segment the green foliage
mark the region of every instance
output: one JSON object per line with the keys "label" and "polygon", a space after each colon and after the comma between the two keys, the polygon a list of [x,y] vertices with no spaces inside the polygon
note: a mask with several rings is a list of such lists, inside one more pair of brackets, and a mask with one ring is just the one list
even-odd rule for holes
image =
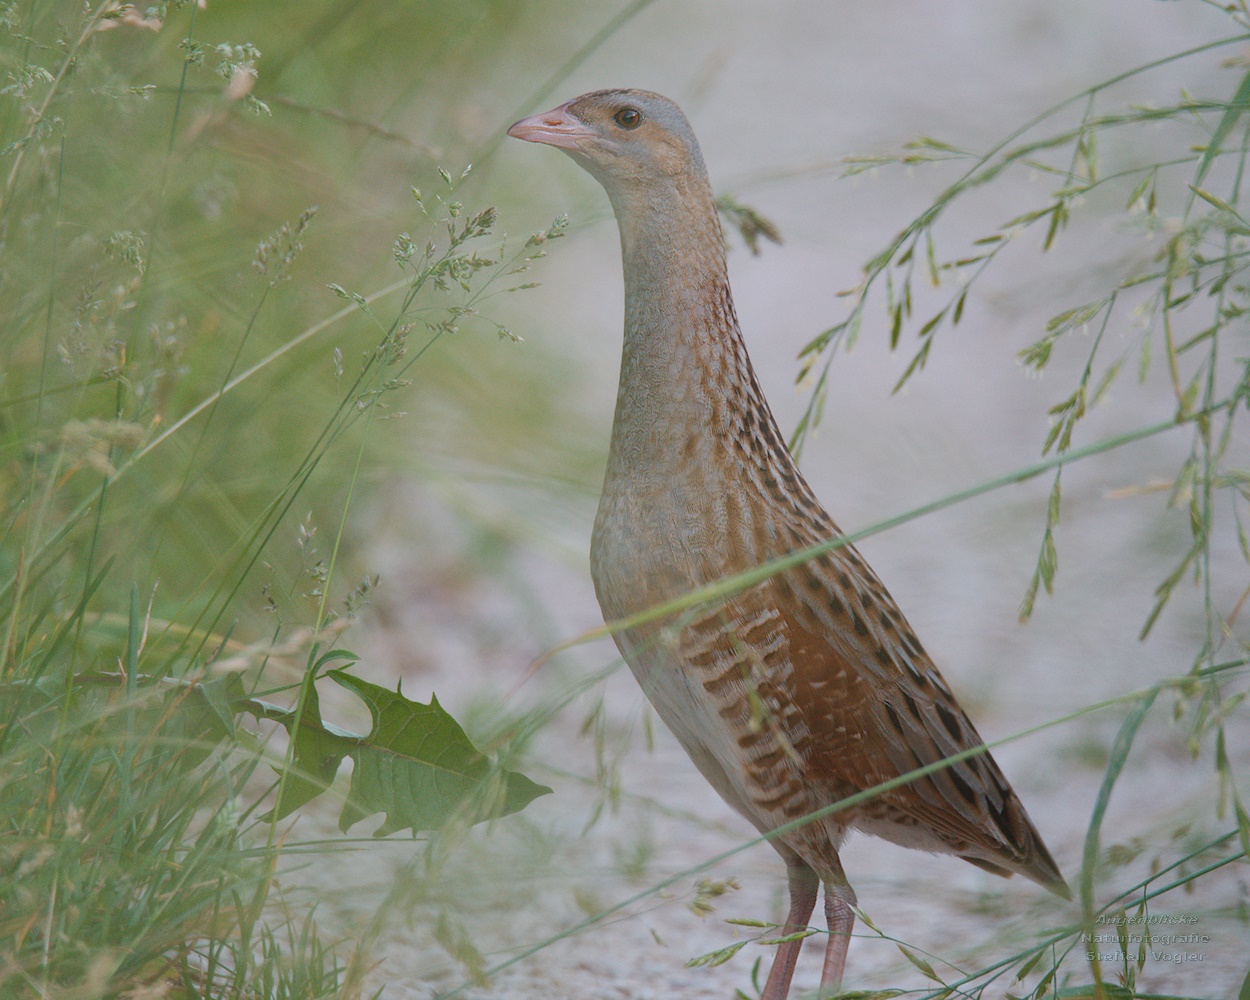
{"label": "green foliage", "polygon": [[[293,774],[275,808],[279,820],[328,787],[345,757],[352,757],[355,767],[339,824],[344,833],[361,820],[381,811],[387,818],[375,835],[384,836],[406,829],[417,832],[439,829],[467,809],[466,821],[471,825],[518,811],[535,798],[552,791],[517,773],[495,769],[473,746],[462,729],[434,698],[425,706],[338,669],[325,675],[359,696],[368,706],[374,726],[366,737],[349,733],[321,721],[315,697],[307,702],[294,739]],[[238,707],[283,724],[290,732],[296,725],[294,714],[253,699],[242,699]]]}
{"label": "green foliage", "polygon": [[[522,739],[496,739],[486,757],[433,698],[427,706],[348,674],[342,636],[379,581],[354,565],[349,516],[371,464],[397,447],[382,430],[403,405],[444,392],[438,373],[462,364],[433,349],[459,334],[488,330],[509,344],[518,338],[480,312],[487,296],[516,289],[564,221],[514,247],[498,234],[495,208],[467,209],[468,168],[452,174],[393,131],[291,105],[283,88],[267,89],[322,16],[307,6],[276,20],[265,10],[177,1],[148,8],[41,0],[0,6],[0,637],[0,996],[357,997],[372,940],[327,944],[311,903],[280,885],[291,851],[334,848],[300,843],[278,821],[328,788],[345,756],[355,763],[343,825],[383,812],[383,833],[455,830],[517,811],[546,789],[499,765],[520,753]],[[436,193],[414,201],[403,184],[376,199],[393,223],[369,217],[349,228],[371,179],[354,179],[361,147],[343,134],[405,145],[411,159],[403,171]],[[358,736],[322,720],[316,682],[326,675],[375,711],[372,732]],[[438,44],[457,19],[429,13],[430,32],[403,33],[404,54]],[[389,285],[383,235],[402,225]],[[457,347],[470,357],[497,338],[458,338]],[[298,92],[317,72],[303,66],[285,77]],[[332,516],[328,545],[315,512]]]}
{"label": "green foliage", "polygon": [[[1042,452],[1069,453],[1081,418],[1101,402],[1136,353],[1138,378],[1144,379],[1156,355],[1165,357],[1175,400],[1175,423],[1193,433],[1191,456],[1176,478],[1171,505],[1188,507],[1193,546],[1159,584],[1156,604],[1142,627],[1147,635],[1182,579],[1205,575],[1221,492],[1228,494],[1229,527],[1244,539],[1242,506],[1250,499],[1242,472],[1227,464],[1238,417],[1250,401],[1250,369],[1232,347],[1250,303],[1246,256],[1239,246],[1250,230],[1236,206],[1241,205],[1246,143],[1235,143],[1250,93],[1250,73],[1243,73],[1227,99],[1183,98],[1171,106],[1103,110],[1114,88],[1160,67],[1245,40],[1236,34],[1111,78],[1037,116],[983,155],[926,137],[910,142],[900,157],[851,158],[849,175],[888,162],[908,164],[950,161],[968,165],[961,176],[866,265],[849,315],[814,338],[801,353],[800,381],[819,369],[812,397],[791,444],[797,450],[820,415],[828,367],[838,347],[857,338],[866,306],[883,283],[891,346],[898,347],[912,318],[913,284],[921,275],[939,291],[953,284],[944,304],[921,322],[914,335],[919,344],[899,381],[899,388],[923,368],[939,330],[959,324],[969,292],[997,258],[1030,230],[1042,225],[1041,252],[1054,248],[1075,212],[1096,196],[1100,205],[1119,190],[1127,221],[1146,242],[1162,240],[1162,249],[1134,257],[1100,298],[1063,309],[1048,321],[1043,337],[1018,352],[1023,365],[1039,373],[1046,369],[1057,346],[1094,329],[1084,368],[1071,392],[1053,405]],[[967,252],[944,259],[937,251],[939,223],[953,205],[1021,167],[1057,182],[1046,203],[1008,219],[995,231],[973,240]],[[1107,174],[1100,167],[1099,136],[1114,134],[1121,146],[1131,141],[1124,133],[1165,128],[1174,146],[1194,145],[1172,159],[1149,159]],[[1057,472],[1036,570],[1021,605],[1022,620],[1031,615],[1039,585],[1052,592],[1057,563],[1054,529],[1059,515],[1059,477]],[[1224,638],[1226,613],[1207,607],[1208,638],[1196,661],[1210,665]],[[1074,114],[1077,120],[1046,133],[1052,122]],[[1239,30],[1245,13],[1230,7],[1229,18]],[[1165,200],[1174,201],[1177,215],[1167,218]],[[1124,343],[1110,359],[1106,342]],[[1217,177],[1223,193],[1207,190]]]}

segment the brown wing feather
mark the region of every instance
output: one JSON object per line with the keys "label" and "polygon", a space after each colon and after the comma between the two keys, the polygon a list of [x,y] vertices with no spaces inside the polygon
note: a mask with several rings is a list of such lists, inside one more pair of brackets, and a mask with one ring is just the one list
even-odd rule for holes
{"label": "brown wing feather", "polygon": [[[853,548],[846,547],[779,575],[672,629],[657,624],[632,630],[621,649],[644,690],[717,792],[762,830],[770,830],[855,793],[984,744],[887,591]],[[850,826],[906,846],[957,855],[998,874],[1020,873],[1065,896],[1068,888],[1020,802],[988,752],[969,757],[781,838],[816,868],[820,857],[833,855]],[[808,507],[802,530],[789,526],[796,549],[837,531],[818,507]]]}
{"label": "brown wing feather", "polygon": [[[828,782],[831,794],[844,794],[847,787],[861,790],[984,744],[891,597],[854,550],[847,547],[775,579],[777,607],[784,608],[795,702],[803,707],[810,752],[809,780]],[[1068,888],[1033,824],[990,753],[986,752],[964,759],[883,794],[856,811],[854,826],[905,845],[953,853],[998,874],[1019,873],[1064,896]]]}

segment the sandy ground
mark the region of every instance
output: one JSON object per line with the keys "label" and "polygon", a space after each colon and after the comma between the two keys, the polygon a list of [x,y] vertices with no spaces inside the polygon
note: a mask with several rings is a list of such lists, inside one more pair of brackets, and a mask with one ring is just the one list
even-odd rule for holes
{"label": "sandy ground", "polygon": [[[389,983],[385,996],[422,997],[460,983],[462,976],[429,941],[428,926],[440,913],[452,912],[492,961],[566,929],[660,881],[740,846],[751,832],[709,791],[666,732],[658,731],[654,751],[642,749],[636,733],[631,751],[619,761],[621,802],[585,833],[582,828],[599,799],[592,784],[540,768],[533,772],[558,792],[489,834],[480,833],[443,871],[416,927],[397,926],[378,951],[385,956],[376,981]],[[735,961],[714,970],[684,968],[686,960],[738,940],[744,930],[721,922],[725,916],[777,920],[784,911],[782,871],[770,848],[757,846],[676,883],[495,977],[490,988],[469,991],[471,997],[726,997],[746,986],[750,962],[762,950],[750,945]],[[944,978],[993,957],[988,938],[1002,954],[1076,918],[1076,910],[1022,881],[1002,882],[951,859],[935,859],[859,837],[843,853],[865,909],[885,933],[953,965],[934,964]],[[1106,829],[1109,843],[1134,842],[1143,852],[1136,862],[1109,875],[1106,887],[1126,886],[1145,873],[1150,860],[1175,856],[1170,834],[1184,821],[1208,833],[1220,828],[1209,815],[1211,760],[1191,763],[1177,735],[1162,724],[1145,733],[1134,764],[1118,789]],[[1181,967],[1159,960],[1149,961],[1139,983],[1154,991],[1225,997],[1245,972],[1245,928],[1232,915],[1245,903],[1245,875],[1227,869],[1197,881],[1194,892],[1157,910],[1194,921],[1181,929],[1210,936],[1210,942],[1183,952],[1204,957]],[[1101,777],[1097,768],[1069,763],[1056,775],[1053,756],[1016,745],[999,754],[1069,875],[1076,872],[1086,816]],[[921,989],[926,983],[893,946],[863,930],[853,946],[851,985]],[[540,761],[564,760],[575,774],[593,775],[593,747],[577,730],[584,712],[574,706],[541,740],[533,755]],[[345,859],[349,870],[361,869],[366,884],[353,903],[368,913],[397,870],[416,852],[412,845],[388,844]],[[715,901],[716,913],[697,917],[689,907],[700,879],[734,880],[741,888]],[[606,693],[622,728],[637,716],[638,698],[624,672]],[[819,977],[813,948],[796,981],[811,987]],[[1060,759],[1081,739],[1057,740]]]}
{"label": "sandy ground", "polygon": [[[838,182],[827,167],[848,153],[892,150],[921,130],[982,149],[1030,113],[1121,69],[1211,38],[1218,18],[1194,4],[801,4],[657,5],[578,71],[561,97],[622,81],[668,92],[688,106],[718,190],[731,190],[776,220],[788,241],[758,258],[732,253],[732,278],[748,343],[782,427],[793,427],[804,398],[793,386],[795,352],[846,308],[834,293],[855,283],[859,266],[951,178],[949,172],[894,170]],[[526,772],[556,790],[519,815],[473,833],[429,871],[412,841],[371,843],[287,877],[322,890],[322,923],[357,935],[390,889],[417,871],[411,902],[389,915],[372,980],[389,1000],[438,996],[469,982],[435,937],[470,939],[489,968],[626,900],[621,910],[455,995],[475,998],[717,998],[749,989],[751,962],[770,951],[750,943],[725,966],[687,969],[687,960],[751,935],[725,918],[778,919],[785,910],[782,865],[764,844],[692,871],[749,840],[750,829],[712,793],[659,724],[648,748],[645,706],[626,670],[572,698],[533,743]],[[1024,627],[1015,618],[1040,542],[1049,478],[996,493],[867,540],[860,548],[893,592],[987,739],[1003,737],[1190,668],[1201,624],[1196,593],[1185,589],[1146,644],[1136,639],[1158,581],[1185,547],[1188,528],[1159,493],[1135,489],[1173,476],[1190,443],[1178,433],[1066,471],[1058,588]],[[541,651],[600,623],[585,562],[595,486],[509,479],[450,461],[440,481],[401,484],[375,513],[382,592],[354,636],[366,676],[439,701],[481,730]],[[958,334],[943,335],[923,376],[898,397],[888,392],[909,358],[884,349],[885,319],[835,364],[823,426],[803,459],[812,485],[844,528],[852,530],[1035,460],[1046,430],[1045,410],[1069,391],[1087,349],[1064,350],[1045,379],[1028,379],[1013,359],[1057,310],[1081,302],[1130,250],[1120,219],[1076,221],[1056,252],[1041,259],[1032,240],[972,298]],[[842,861],[880,935],[861,924],[850,950],[848,988],[932,986],[887,937],[929,956],[943,980],[1018,951],[1080,913],[1023,880],[1001,881],[967,866],[856,837]],[[551,151],[518,147],[504,150],[498,169],[543,172],[527,229],[572,206],[579,224],[544,267],[543,286],[507,325],[585,369],[567,391],[584,433],[606,445],[619,346],[620,278],[614,231],[598,192]],[[1192,758],[1174,695],[1161,696],[1111,802],[1102,840],[1128,860],[1100,875],[1100,901],[1231,826],[1217,811],[1210,742]],[[1074,878],[1108,749],[1124,714],[1122,706],[1055,727],[995,751],[1066,874]],[[1157,943],[1139,978],[1142,989],[1215,998],[1232,996],[1250,964],[1245,864],[1224,867],[1160,902],[1200,944]],[[603,641],[559,656],[505,703],[506,712],[554,702],[616,658]],[[1081,430],[1083,442],[1170,415],[1157,369],[1143,389],[1127,380]],[[1049,182],[1021,177],[952,224],[964,237],[1042,201]],[[1145,96],[1173,100],[1180,84],[1227,94],[1233,85],[1214,57],[1143,85]],[[1219,537],[1218,596],[1229,607],[1246,578],[1229,532]],[[1245,719],[1230,724],[1228,750],[1244,775],[1250,762]],[[691,910],[700,878],[727,884],[704,916]],[[811,990],[818,979],[819,938],[810,943],[795,984]],[[296,829],[310,837],[333,818],[313,812]],[[983,996],[1000,997],[1014,987],[1004,975]],[[484,569],[483,532],[500,543]],[[1088,981],[1088,970],[1070,961],[1072,984]],[[557,432],[534,446],[559,451]]]}
{"label": "sandy ground", "polygon": [[[387,892],[410,872],[419,873],[413,906],[397,908],[376,950],[380,963],[371,979],[393,998],[429,998],[466,984],[465,973],[434,940],[440,919],[472,939],[488,967],[631,899],[621,910],[491,977],[491,985],[457,994],[473,998],[728,998],[749,987],[751,962],[771,951],[752,944],[719,968],[686,968],[688,960],[759,932],[723,922],[728,918],[779,920],[785,909],[783,868],[770,848],[759,844],[701,869],[708,861],[745,845],[752,831],[709,789],[665,730],[655,728],[653,748],[647,749],[639,720],[645,711],[631,677],[622,667],[610,682],[573,702],[539,735],[527,773],[556,789],[519,815],[473,833],[432,870],[424,866],[422,844],[395,840],[366,845],[291,879],[333,889],[322,901],[322,922],[355,936],[368,923]],[[935,858],[858,836],[844,848],[843,859],[864,909],[883,933],[928,957],[948,982],[1080,918],[1078,909],[1021,880],[1001,881],[954,859]],[[1099,900],[1145,876],[1153,862],[1170,863],[1181,850],[1228,828],[1211,814],[1214,780],[1209,751],[1191,761],[1179,728],[1167,724],[1170,704],[1159,705],[1112,800],[1103,842],[1136,852],[1134,860],[1104,873]],[[1097,749],[1106,748],[1123,713],[1115,710],[1084,725],[1071,724],[996,751],[1069,878],[1077,874],[1086,821],[1102,778]],[[1156,933],[1200,934],[1210,939],[1200,944],[1154,948],[1173,959],[1149,958],[1138,981],[1142,989],[1214,998],[1231,995],[1246,972],[1245,866],[1231,866],[1198,879],[1189,893],[1171,895],[1153,911],[1185,922],[1156,928]],[[465,656],[464,637],[501,627],[523,633],[523,608],[508,622],[507,595],[488,582],[468,589],[453,607],[410,604],[402,633],[422,636],[421,661],[442,663],[434,681],[426,671],[406,677],[405,692],[424,699],[427,683],[445,700],[457,692],[456,663],[498,692],[513,683],[526,664],[520,655],[499,657],[483,671],[483,657]],[[848,987],[924,989],[927,982],[892,943],[861,925],[851,950]],[[596,739],[581,727],[602,694],[606,708],[605,761],[620,796],[607,806],[596,768]],[[989,739],[1012,732],[1017,722],[983,705],[974,714]],[[531,579],[545,592],[564,574],[567,593],[576,593],[576,574],[562,567],[534,566]],[[703,879],[732,884],[704,916],[691,909]],[[819,938],[801,963],[795,984],[810,989],[819,979]],[[1243,767],[1247,733],[1244,725],[1229,730]],[[307,837],[333,817],[308,816],[297,830]],[[1047,707],[1033,717],[1021,706],[1017,721],[1044,721],[1059,713]],[[676,875],[675,881],[656,893],[645,890]],[[472,698],[455,713],[472,717]],[[984,995],[1002,996],[1007,980]],[[612,662],[605,649],[596,660],[599,666]],[[1088,981],[1078,964],[1073,983]]]}

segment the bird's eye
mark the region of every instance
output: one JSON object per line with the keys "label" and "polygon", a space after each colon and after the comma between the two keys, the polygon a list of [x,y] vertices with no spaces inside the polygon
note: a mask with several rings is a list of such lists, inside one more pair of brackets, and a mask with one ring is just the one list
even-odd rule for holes
{"label": "bird's eye", "polygon": [[625,107],[618,111],[613,117],[614,121],[623,128],[632,130],[640,125],[641,119],[641,115],[639,111],[632,107]]}

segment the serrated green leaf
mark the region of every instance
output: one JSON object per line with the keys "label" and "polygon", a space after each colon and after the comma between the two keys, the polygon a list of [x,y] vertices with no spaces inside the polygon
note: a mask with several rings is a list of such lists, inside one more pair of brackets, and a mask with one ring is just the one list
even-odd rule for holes
{"label": "serrated green leaf", "polygon": [[327,672],[327,676],[365,701],[373,722],[370,733],[351,752],[355,765],[348,797],[338,823],[344,831],[366,817],[381,812],[386,818],[374,835],[382,836],[408,828],[415,832],[439,828],[466,805],[472,808],[467,820],[475,823],[516,812],[535,798],[552,791],[518,773],[496,769],[473,745],[463,730],[432,696],[428,706],[339,670]]}
{"label": "serrated green leaf", "polygon": [[328,728],[321,719],[318,695],[315,686],[309,685],[307,700],[298,727],[296,711],[279,711],[267,716],[285,727],[293,743],[291,769],[282,786],[274,809],[263,817],[266,822],[282,819],[328,789],[331,785],[343,761],[355,748],[356,738]]}
{"label": "serrated green leaf", "polygon": [[311,688],[298,731],[294,733],[297,712],[259,700],[240,696],[232,701],[231,708],[280,723],[294,739],[292,770],[284,782],[280,800],[264,819],[282,819],[330,787],[345,757],[353,758],[354,768],[350,789],[338,823],[344,832],[361,819],[382,812],[385,820],[374,835],[381,836],[408,828],[415,832],[437,829],[459,815],[472,824],[516,812],[537,797],[551,791],[520,774],[493,767],[433,697],[428,706],[346,674],[341,667],[325,674],[361,698],[369,709],[374,723],[368,736],[360,736],[321,720],[316,687]]}

